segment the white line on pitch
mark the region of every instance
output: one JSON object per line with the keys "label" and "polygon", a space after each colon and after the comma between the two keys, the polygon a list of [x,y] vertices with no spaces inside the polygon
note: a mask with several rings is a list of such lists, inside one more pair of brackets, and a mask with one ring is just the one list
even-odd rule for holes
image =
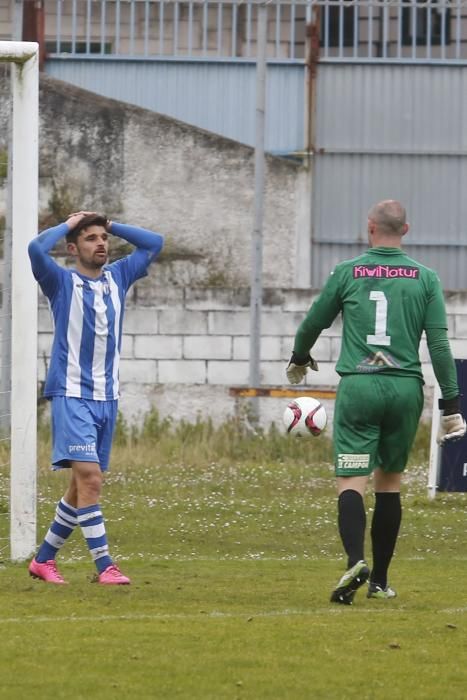
{"label": "white line on pitch", "polygon": [[[227,612],[217,611],[193,613],[166,613],[82,616],[73,615],[67,616],[36,616],[0,618],[0,624],[5,624],[71,622],[127,621],[133,622],[138,621],[176,620],[182,619],[191,620],[216,619],[243,619],[247,621],[252,621],[257,618],[302,617],[344,614],[349,614],[349,608],[348,607],[323,608],[314,610],[305,610],[289,609],[258,612]],[[387,614],[408,613],[406,608],[396,609],[388,606],[369,609],[358,608],[360,615],[375,614]],[[454,614],[467,613],[467,607],[441,609],[431,611],[441,614]]]}

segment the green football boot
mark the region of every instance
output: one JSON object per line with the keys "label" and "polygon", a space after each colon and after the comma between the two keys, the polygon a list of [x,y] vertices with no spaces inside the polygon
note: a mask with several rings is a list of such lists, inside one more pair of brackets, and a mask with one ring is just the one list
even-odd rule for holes
{"label": "green football boot", "polygon": [[330,602],[334,602],[339,604],[352,605],[355,593],[368,579],[370,572],[368,565],[364,560],[360,560],[343,575],[331,595]]}
{"label": "green football boot", "polygon": [[397,593],[391,588],[388,585],[384,588],[375,583],[369,582],[368,590],[367,594],[367,598],[386,599],[391,599],[396,597]]}

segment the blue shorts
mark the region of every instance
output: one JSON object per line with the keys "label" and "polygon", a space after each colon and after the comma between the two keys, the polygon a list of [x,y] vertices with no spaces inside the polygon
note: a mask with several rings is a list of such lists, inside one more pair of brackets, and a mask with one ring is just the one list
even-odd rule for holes
{"label": "blue shorts", "polygon": [[53,443],[52,454],[52,465],[54,469],[71,467],[71,461],[82,462],[97,462],[103,472],[108,469],[113,436],[117,415],[118,400],[99,401],[76,398],[58,396],[51,398],[52,439]]}

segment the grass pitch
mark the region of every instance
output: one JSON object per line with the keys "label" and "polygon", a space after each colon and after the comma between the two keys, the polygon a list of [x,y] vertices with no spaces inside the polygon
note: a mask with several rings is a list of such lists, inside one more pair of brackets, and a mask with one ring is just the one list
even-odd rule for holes
{"label": "grass pitch", "polygon": [[[391,601],[368,600],[361,589],[352,607],[330,605],[329,593],[345,567],[336,526],[336,507],[329,446],[324,437],[313,441],[290,440],[274,432],[264,436],[245,435],[234,423],[217,430],[202,424],[171,430],[153,415],[138,434],[121,424],[102,501],[112,553],[132,580],[131,587],[105,588],[91,582],[94,570],[79,532],[66,544],[58,563],[70,586],[53,587],[29,578],[24,564],[1,565],[0,622],[0,698],[80,698],[287,699],[437,699],[467,697],[467,597],[465,579],[467,564],[465,494],[440,494],[434,502],[426,499],[427,428],[420,431],[403,488],[403,525],[389,580],[399,597]],[[39,537],[43,536],[65,484],[64,475],[49,473],[47,436],[41,442],[39,478]],[[7,479],[5,474],[0,486],[0,510],[6,510]],[[372,498],[370,493],[366,502],[371,519]],[[0,526],[5,530],[6,518],[0,516]]]}

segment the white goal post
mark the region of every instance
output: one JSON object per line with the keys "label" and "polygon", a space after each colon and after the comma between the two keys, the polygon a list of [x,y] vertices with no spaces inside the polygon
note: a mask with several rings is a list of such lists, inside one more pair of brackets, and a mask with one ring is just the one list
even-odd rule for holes
{"label": "white goal post", "polygon": [[25,560],[34,552],[36,544],[36,486],[37,458],[36,454],[37,402],[37,286],[32,274],[27,251],[28,242],[37,235],[38,217],[38,133],[39,127],[38,104],[39,77],[38,44],[34,42],[0,41],[0,61],[11,63],[11,91],[12,113],[9,150],[11,161],[9,168],[11,200],[11,342],[10,465],[10,556],[13,561]]}
{"label": "white goal post", "polygon": [[440,386],[436,383],[434,389],[432,416],[431,429],[429,466],[428,477],[428,498],[433,500],[436,496],[439,476],[441,453],[441,449],[436,440],[437,435],[440,423],[440,417],[441,413],[438,407],[438,403],[441,396]]}

